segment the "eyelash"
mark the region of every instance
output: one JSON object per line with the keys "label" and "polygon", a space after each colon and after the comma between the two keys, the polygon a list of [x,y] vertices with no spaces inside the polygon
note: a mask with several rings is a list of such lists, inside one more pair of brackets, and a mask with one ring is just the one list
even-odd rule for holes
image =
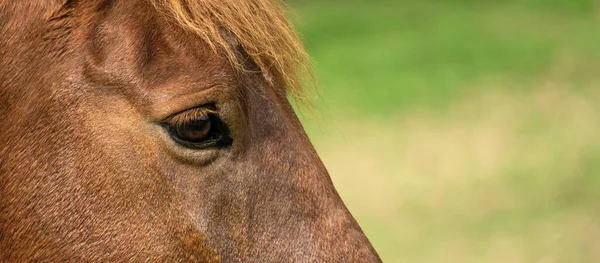
{"label": "eyelash", "polygon": [[195,120],[199,117],[205,116],[216,115],[216,111],[212,109],[208,108],[195,108],[178,114],[171,117],[167,120],[166,124],[171,125],[183,125],[191,122]]}

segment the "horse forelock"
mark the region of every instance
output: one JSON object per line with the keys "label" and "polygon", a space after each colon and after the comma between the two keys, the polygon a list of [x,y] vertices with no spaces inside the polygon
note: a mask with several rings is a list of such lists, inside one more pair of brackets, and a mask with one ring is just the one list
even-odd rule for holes
{"label": "horse forelock", "polygon": [[285,17],[285,11],[280,0],[254,0],[248,1],[226,0],[150,0],[158,11],[169,16],[183,28],[193,32],[201,37],[215,51],[222,51],[237,70],[244,70],[244,59],[237,51],[238,44],[248,56],[256,65],[270,84],[282,83],[273,87],[282,86],[293,96],[302,101],[306,101],[306,85],[314,84],[312,72],[307,54],[296,32]]}

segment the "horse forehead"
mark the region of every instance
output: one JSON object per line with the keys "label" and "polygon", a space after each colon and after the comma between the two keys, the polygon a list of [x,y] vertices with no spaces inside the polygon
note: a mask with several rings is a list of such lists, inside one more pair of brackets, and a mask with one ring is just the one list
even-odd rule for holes
{"label": "horse forehead", "polygon": [[217,57],[208,46],[199,36],[189,32],[153,7],[149,0],[138,0],[136,1],[117,1],[113,4],[104,4],[97,9],[87,9],[88,14],[83,15],[91,17],[93,26],[89,28],[90,39],[93,45],[98,46],[106,45],[106,35],[114,35],[118,36],[115,40],[124,42],[110,43],[123,48],[115,49],[119,51],[129,48],[135,50],[140,55],[152,58],[154,56],[167,55],[171,58],[186,59],[197,59],[212,56],[210,61],[215,61]]}
{"label": "horse forehead", "polygon": [[[183,89],[188,86],[202,83],[202,87],[212,83],[218,84],[231,83],[234,79],[234,69],[226,57],[210,47],[200,36],[186,30],[159,12],[147,1],[118,1],[98,12],[90,15],[95,15],[95,25],[89,28],[90,56],[88,62],[91,66],[91,76],[99,73],[109,78],[126,78],[132,76],[136,80],[124,80],[129,83],[134,82],[143,83],[137,86],[144,92],[162,88],[178,86]],[[233,46],[238,44],[234,36],[227,37]],[[142,2],[146,4],[139,7],[134,2]],[[97,10],[88,10],[89,13]]]}

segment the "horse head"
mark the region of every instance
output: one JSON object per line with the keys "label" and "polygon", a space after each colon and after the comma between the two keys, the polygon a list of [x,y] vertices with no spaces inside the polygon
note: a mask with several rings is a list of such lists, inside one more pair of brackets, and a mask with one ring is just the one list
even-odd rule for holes
{"label": "horse head", "polygon": [[4,1],[0,3],[0,262],[380,262],[378,255],[340,198],[288,100],[289,96],[302,96],[303,77],[307,71],[306,55],[278,3],[270,0],[145,0],[117,1],[111,0],[33,1]]}

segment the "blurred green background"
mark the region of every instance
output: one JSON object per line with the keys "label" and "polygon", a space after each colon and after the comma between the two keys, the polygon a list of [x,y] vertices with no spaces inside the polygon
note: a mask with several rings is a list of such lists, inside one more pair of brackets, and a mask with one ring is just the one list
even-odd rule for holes
{"label": "blurred green background", "polygon": [[320,87],[314,99],[314,113],[304,109],[301,117],[340,194],[385,262],[600,262],[600,64],[600,2],[593,0],[487,0],[307,1],[296,0],[289,3],[296,15],[293,19],[314,61],[316,74]]}

